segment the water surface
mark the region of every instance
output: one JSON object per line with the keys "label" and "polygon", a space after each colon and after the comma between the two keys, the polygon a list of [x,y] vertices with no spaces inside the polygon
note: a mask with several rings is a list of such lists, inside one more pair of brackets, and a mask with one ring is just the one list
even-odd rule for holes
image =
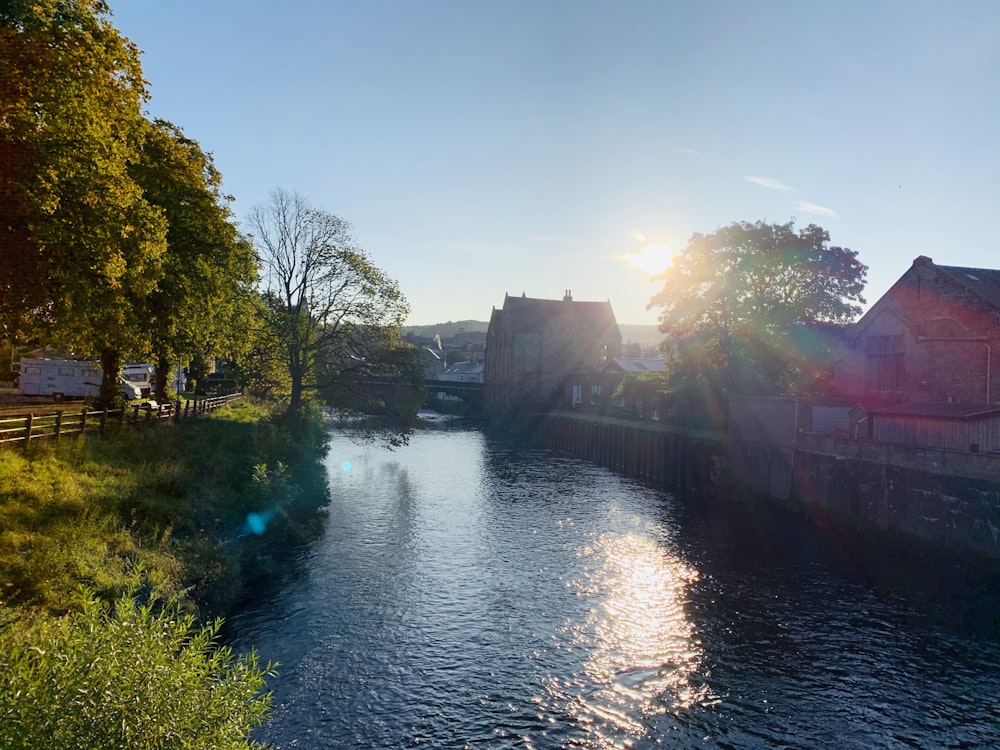
{"label": "water surface", "polygon": [[643,748],[650,747],[795,748],[1000,747],[1000,626],[992,576],[955,562],[895,551],[842,533],[823,523],[745,504],[680,498],[641,486],[595,466],[461,428],[419,432],[408,447],[388,452],[335,437],[327,459],[331,496],[324,535],[299,551],[282,579],[230,622],[238,648],[256,647],[263,659],[281,661],[271,720],[257,738],[279,748]]}

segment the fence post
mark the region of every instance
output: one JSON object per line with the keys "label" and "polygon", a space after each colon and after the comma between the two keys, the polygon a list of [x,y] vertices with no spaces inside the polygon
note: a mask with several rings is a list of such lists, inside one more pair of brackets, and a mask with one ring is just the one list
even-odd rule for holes
{"label": "fence post", "polygon": [[28,452],[28,447],[30,443],[32,426],[33,415],[29,413],[25,419],[24,448],[25,452]]}
{"label": "fence post", "polygon": [[175,423],[180,420],[181,416],[181,404],[179,396],[175,403],[174,409],[173,420]]}
{"label": "fence post", "polygon": [[120,428],[125,423],[126,414],[127,408],[123,405],[119,412],[119,424]]}
{"label": "fence post", "polygon": [[82,410],[81,415],[80,429],[81,433],[86,433],[87,414],[88,415],[87,409],[85,406]]}
{"label": "fence post", "polygon": [[60,410],[56,412],[56,416],[54,428],[54,441],[58,441],[60,435],[61,429],[61,424],[63,412]]}
{"label": "fence post", "polygon": [[101,435],[104,436],[107,419],[108,411],[106,406],[101,413],[100,417],[100,421],[99,430]]}

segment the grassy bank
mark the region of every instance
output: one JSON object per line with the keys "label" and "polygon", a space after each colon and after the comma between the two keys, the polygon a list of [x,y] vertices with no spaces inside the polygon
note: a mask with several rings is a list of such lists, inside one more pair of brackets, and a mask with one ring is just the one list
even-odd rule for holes
{"label": "grassy bank", "polygon": [[162,598],[184,598],[199,605],[205,615],[224,613],[241,594],[244,579],[263,573],[260,567],[291,536],[309,532],[309,512],[326,500],[318,460],[323,449],[320,427],[308,421],[292,426],[252,404],[239,403],[209,418],[156,429],[122,431],[106,440],[95,437],[63,439],[57,444],[33,444],[29,454],[17,449],[0,451],[0,596],[5,603],[58,614],[72,609],[81,586],[111,601],[125,588],[137,585]]}
{"label": "grassy bank", "polygon": [[317,420],[288,423],[251,404],[239,403],[207,418],[140,430],[123,430],[109,437],[65,437],[57,444],[32,444],[27,454],[19,448],[0,451],[0,746],[20,747],[62,736],[65,747],[246,747],[244,732],[260,720],[268,700],[262,689],[269,666],[258,667],[254,655],[234,656],[215,642],[218,626],[210,617],[226,613],[253,581],[272,572],[281,553],[319,530],[318,509],[327,499],[320,462],[325,438]]}

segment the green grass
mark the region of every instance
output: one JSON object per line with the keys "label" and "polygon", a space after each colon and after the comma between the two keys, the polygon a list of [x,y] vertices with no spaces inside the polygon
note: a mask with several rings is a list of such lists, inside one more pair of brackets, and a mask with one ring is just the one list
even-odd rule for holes
{"label": "green grass", "polygon": [[[318,420],[286,421],[251,403],[237,403],[204,419],[118,431],[105,439],[95,435],[64,436],[59,442],[0,450],[0,746],[7,748],[61,747],[74,748],[254,748],[246,734],[261,722],[270,702],[264,683],[276,665],[259,666],[254,653],[237,656],[218,642],[219,619],[206,624],[197,616],[223,612],[241,597],[245,585],[270,571],[278,551],[319,529],[316,510],[327,500],[320,459],[325,440]],[[248,533],[247,517],[254,512],[272,519],[264,534],[259,525]]]}
{"label": "green grass", "polygon": [[255,574],[245,566],[271,540],[240,536],[248,514],[277,509],[279,520],[268,533],[277,537],[289,529],[281,523],[308,489],[314,507],[325,498],[315,462],[323,443],[315,426],[294,431],[258,405],[238,403],[208,418],[138,430],[123,430],[106,439],[94,436],[62,438],[58,444],[33,443],[27,456],[19,449],[0,450],[0,600],[8,604],[59,614],[71,610],[81,587],[108,599],[139,582],[165,599],[187,598],[212,613],[223,612],[240,596],[243,578]]}

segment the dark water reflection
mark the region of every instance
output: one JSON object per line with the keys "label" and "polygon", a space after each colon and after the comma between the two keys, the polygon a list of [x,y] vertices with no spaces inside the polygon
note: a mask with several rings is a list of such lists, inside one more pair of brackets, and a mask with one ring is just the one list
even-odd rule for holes
{"label": "dark water reflection", "polygon": [[303,550],[286,580],[230,621],[238,646],[256,646],[263,658],[281,661],[272,720],[258,738],[281,748],[523,747],[530,748],[716,747],[865,748],[1000,747],[1000,630],[995,571],[928,556],[836,531],[828,524],[743,504],[674,498],[586,464],[458,429],[421,432],[409,447],[390,453],[335,439],[328,460],[332,500],[323,537]]}

